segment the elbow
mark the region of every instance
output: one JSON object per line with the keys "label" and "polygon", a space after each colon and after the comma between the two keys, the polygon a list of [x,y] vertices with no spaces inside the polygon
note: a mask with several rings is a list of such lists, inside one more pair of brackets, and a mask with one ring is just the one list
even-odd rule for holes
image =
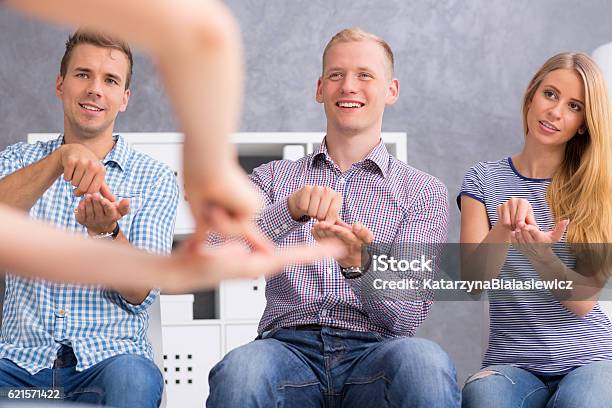
{"label": "elbow", "polygon": [[175,24],[177,28],[175,46],[183,46],[185,51],[190,53],[203,51],[206,53],[224,53],[226,50],[241,49],[241,37],[239,25],[230,11],[224,4],[215,2],[207,5],[216,8],[210,11],[207,6],[203,13],[210,14],[207,18],[195,18],[187,15],[183,25]]}

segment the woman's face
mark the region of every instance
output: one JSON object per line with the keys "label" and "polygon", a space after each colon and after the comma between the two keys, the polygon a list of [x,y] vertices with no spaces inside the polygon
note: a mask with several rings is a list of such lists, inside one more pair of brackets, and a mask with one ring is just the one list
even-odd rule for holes
{"label": "woman's face", "polygon": [[586,126],[584,122],[585,114],[585,93],[582,79],[574,69],[558,69],[547,74],[535,92],[527,112],[528,137],[542,145],[559,145],[567,143],[578,131],[584,132]]}

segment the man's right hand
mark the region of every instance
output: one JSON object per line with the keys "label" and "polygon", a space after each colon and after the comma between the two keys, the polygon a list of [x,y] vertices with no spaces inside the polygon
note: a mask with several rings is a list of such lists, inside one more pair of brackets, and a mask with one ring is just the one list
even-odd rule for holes
{"label": "man's right hand", "polygon": [[287,200],[289,212],[292,218],[297,221],[306,216],[314,218],[320,221],[326,221],[334,225],[339,218],[339,214],[342,204],[342,195],[329,187],[306,185],[290,195]]}
{"label": "man's right hand", "polygon": [[77,196],[81,196],[85,194],[93,194],[99,192],[101,188],[105,183],[105,177],[106,171],[104,166],[98,157],[86,147],[79,144],[65,144],[58,150],[59,154],[60,165],[62,169],[64,180],[69,181],[77,189],[73,192]]}

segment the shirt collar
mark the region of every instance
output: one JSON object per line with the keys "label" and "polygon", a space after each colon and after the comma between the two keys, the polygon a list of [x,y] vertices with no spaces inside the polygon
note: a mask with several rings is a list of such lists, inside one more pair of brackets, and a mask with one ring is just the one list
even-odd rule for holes
{"label": "shirt collar", "polygon": [[[370,163],[376,166],[384,178],[388,173],[390,155],[383,141],[381,139],[377,146],[368,154],[364,160],[355,164],[360,164],[365,165]],[[326,139],[324,138],[317,152],[312,155],[310,162],[311,167],[322,160],[328,161],[330,163],[334,163],[328,152],[326,145]]]}
{"label": "shirt collar", "polygon": [[[117,134],[113,135],[113,139],[115,143],[113,147],[103,160],[104,164],[111,162],[116,163],[123,171],[127,165],[130,153],[130,149],[128,144],[123,137]],[[56,139],[51,142],[51,150],[55,150],[61,146],[64,142],[64,135],[62,134]]]}
{"label": "shirt collar", "polygon": [[103,161],[104,165],[110,162],[116,163],[123,171],[126,167],[129,159],[130,149],[128,144],[123,137],[117,134],[112,136],[115,142],[114,146],[111,150],[106,156]]}

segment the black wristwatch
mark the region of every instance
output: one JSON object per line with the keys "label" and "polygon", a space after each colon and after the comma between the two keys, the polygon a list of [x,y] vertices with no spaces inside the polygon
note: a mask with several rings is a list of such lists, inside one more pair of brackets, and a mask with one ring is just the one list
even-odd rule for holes
{"label": "black wristwatch", "polygon": [[117,237],[120,231],[119,223],[117,222],[115,227],[112,232],[107,232],[98,234],[92,237],[95,239],[108,240],[115,240]]}
{"label": "black wristwatch", "polygon": [[372,255],[366,250],[366,261],[363,267],[361,266],[352,266],[344,268],[345,267],[340,266],[341,274],[347,279],[355,279],[363,276],[367,272],[371,265],[372,261]]}

